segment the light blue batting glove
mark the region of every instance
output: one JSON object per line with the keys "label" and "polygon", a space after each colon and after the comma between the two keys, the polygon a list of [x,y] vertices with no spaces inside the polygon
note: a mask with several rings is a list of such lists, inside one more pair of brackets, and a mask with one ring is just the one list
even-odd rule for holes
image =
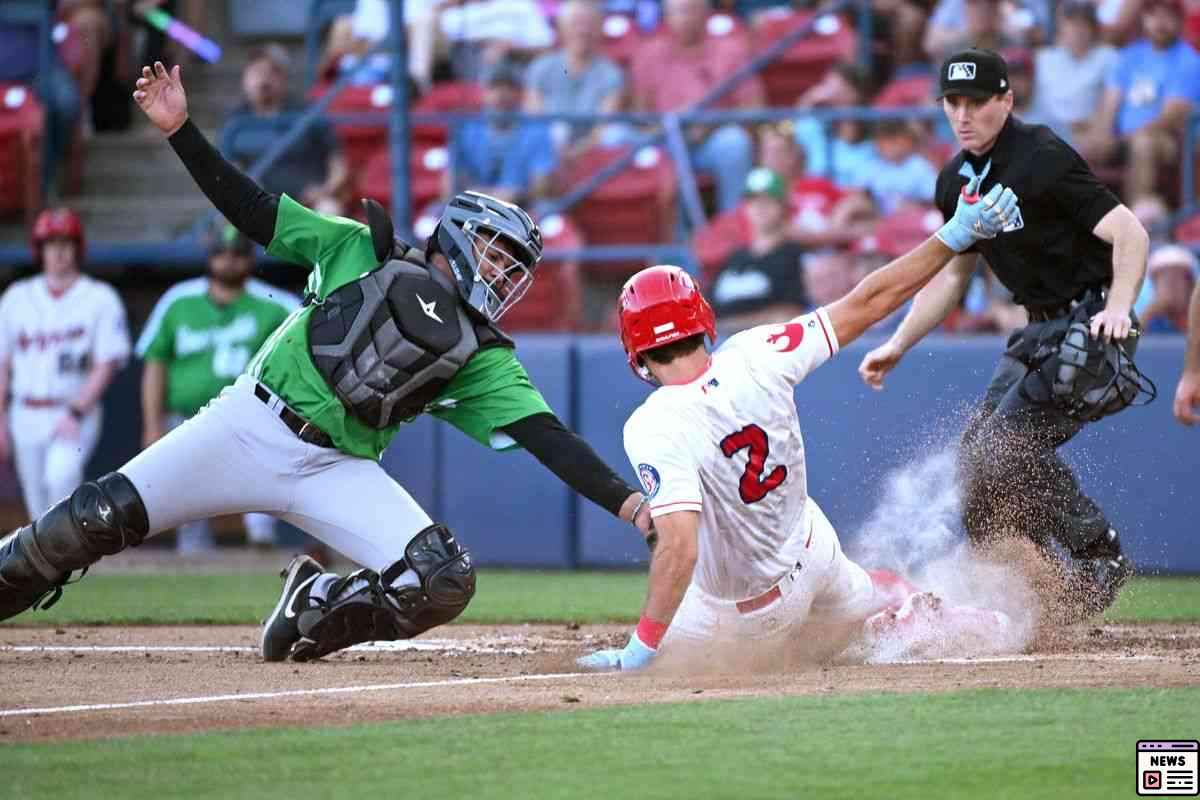
{"label": "light blue batting glove", "polygon": [[586,669],[601,671],[612,671],[616,670],[627,671],[641,669],[648,665],[655,655],[657,651],[644,644],[639,638],[635,630],[629,641],[623,649],[600,650],[578,659],[577,665]]}
{"label": "light blue batting glove", "polygon": [[956,252],[964,252],[980,240],[993,238],[1003,230],[1013,216],[1019,200],[1013,191],[997,183],[982,199],[978,194],[979,185],[989,170],[985,168],[981,175],[971,177],[961,191],[954,216],[935,234],[939,240]]}

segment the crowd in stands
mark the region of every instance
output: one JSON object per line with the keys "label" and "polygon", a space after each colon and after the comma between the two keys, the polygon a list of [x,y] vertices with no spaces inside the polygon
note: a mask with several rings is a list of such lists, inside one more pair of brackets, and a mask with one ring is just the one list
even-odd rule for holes
{"label": "crowd in stands", "polygon": [[[680,178],[663,143],[640,145],[652,128],[638,120],[552,121],[489,117],[450,126],[419,123],[413,127],[411,205],[419,220],[432,218],[450,193],[476,187],[543,212],[575,184],[627,152],[632,156],[624,172],[547,223],[570,242],[592,244],[688,242],[725,325],[735,327],[828,302],[865,273],[923,239],[939,222],[932,203],[936,172],[958,149],[932,98],[937,63],[964,45],[1001,51],[1009,65],[1017,117],[1053,127],[1149,226],[1155,247],[1140,306],[1152,331],[1184,325],[1176,295],[1198,271],[1176,239],[1200,240],[1200,223],[1187,224],[1197,199],[1180,197],[1180,172],[1187,122],[1200,108],[1200,0],[870,0],[869,53],[860,48],[858,7],[832,15],[798,0],[405,0],[410,98],[416,111],[673,114],[703,104],[707,111],[793,108],[789,121],[684,124],[681,136],[705,206],[703,225],[682,210]],[[132,42],[127,7],[147,0],[61,0],[52,4],[55,29],[49,72],[37,73],[40,31],[10,9],[47,3],[5,0],[0,11],[0,89],[24,84],[45,110],[45,191],[63,192],[60,175],[94,124],[97,88],[163,42]],[[226,154],[249,168],[291,129],[308,105],[345,82],[329,111],[385,111],[391,102],[388,0],[357,0],[351,12],[328,25],[306,97],[289,95],[294,55],[279,45],[261,44],[245,64],[240,101],[231,105],[219,143]],[[386,124],[316,119],[259,178],[269,190],[290,194],[325,212],[355,214],[360,195],[392,202]],[[981,268],[975,287],[946,328],[963,332],[1004,330],[1020,318],[1001,287]],[[548,283],[612,285],[642,264],[549,264],[542,274]],[[715,96],[713,89],[801,24],[813,29],[772,64]],[[605,325],[602,312],[580,314],[573,312],[529,323],[550,329]],[[166,2],[172,11],[203,29],[202,3]],[[893,118],[823,117],[857,109],[903,110]]]}

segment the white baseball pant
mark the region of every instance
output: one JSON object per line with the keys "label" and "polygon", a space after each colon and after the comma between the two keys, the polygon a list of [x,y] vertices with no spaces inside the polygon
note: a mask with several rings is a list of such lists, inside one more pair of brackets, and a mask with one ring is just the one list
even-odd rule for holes
{"label": "white baseball pant", "polygon": [[96,408],[80,420],[78,438],[64,439],[54,435],[55,427],[67,412],[65,406],[33,407],[26,405],[19,399],[14,399],[9,416],[14,460],[27,511],[31,519],[35,519],[59,500],[67,496],[82,482],[86,465],[96,447],[101,431],[102,411]]}
{"label": "white baseball pant", "polygon": [[809,623],[827,624],[860,623],[880,608],[881,601],[867,572],[844,554],[835,530],[811,496],[806,502],[805,522],[784,545],[785,552],[797,554],[797,566],[760,596],[738,600],[719,598],[705,592],[692,582],[661,644],[665,654],[673,647],[695,645],[717,638],[727,641],[781,640],[796,634]]}
{"label": "white baseball pant", "polygon": [[185,524],[225,514],[259,512],[270,514],[297,526],[362,566],[381,572],[401,558],[408,541],[433,522],[408,493],[386,473],[377,461],[355,457],[301,441],[269,407],[253,395],[254,378],[243,375],[198,413],[119,469],[137,488],[147,511],[150,535]]}
{"label": "white baseball pant", "polygon": [[[182,524],[177,530],[177,552],[185,554],[211,551],[215,546],[215,541],[210,520],[206,519]],[[248,541],[253,544],[272,545],[275,541],[275,518],[267,514],[257,513],[248,513],[243,516],[243,523],[245,527]],[[168,418],[168,430],[173,430],[181,425],[188,418],[180,414],[171,414]]]}

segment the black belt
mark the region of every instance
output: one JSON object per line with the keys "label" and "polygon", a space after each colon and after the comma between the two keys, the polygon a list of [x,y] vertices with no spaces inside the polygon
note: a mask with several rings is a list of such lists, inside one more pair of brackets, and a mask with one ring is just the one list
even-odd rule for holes
{"label": "black belt", "polygon": [[[326,448],[332,448],[334,445],[329,435],[290,409],[281,399],[278,415],[284,423],[298,438],[307,443]],[[261,401],[269,406],[274,397],[270,391],[260,383],[256,383],[254,389],[254,395]]]}
{"label": "black belt", "polygon": [[1080,304],[1094,301],[1098,302],[1104,300],[1106,295],[1103,289],[1089,288],[1075,298],[1062,304],[1050,306],[1026,306],[1030,322],[1045,322],[1068,315]]}

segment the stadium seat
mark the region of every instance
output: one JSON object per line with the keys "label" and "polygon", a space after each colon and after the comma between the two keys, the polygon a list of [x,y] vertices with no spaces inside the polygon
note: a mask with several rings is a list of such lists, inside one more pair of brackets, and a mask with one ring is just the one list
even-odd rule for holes
{"label": "stadium seat", "polygon": [[860,249],[869,252],[878,252],[890,258],[899,257],[920,245],[943,224],[942,214],[935,206],[911,205],[901,208],[891,215],[880,219],[876,224],[873,234],[860,242]]}
{"label": "stadium seat", "polygon": [[[793,105],[803,92],[818,82],[833,64],[853,58],[856,44],[856,33],[842,18],[834,15],[826,15],[817,21],[812,31],[764,68],[761,74],[770,107],[784,107]],[[756,31],[756,52],[760,53],[782,37],[808,22],[813,16],[812,12],[794,12],[784,8],[766,13],[762,22]]]}
{"label": "stadium seat", "polygon": [[1186,219],[1177,225],[1174,231],[1174,238],[1180,242],[1200,244],[1200,212]]}
{"label": "stadium seat", "polygon": [[[442,113],[460,111],[479,111],[482,106],[482,88],[479,84],[471,82],[448,82],[436,84],[413,105],[413,113]],[[417,123],[413,125],[411,142],[414,148],[419,147],[444,145],[448,142],[449,134],[448,126],[444,124]]]}
{"label": "stadium seat", "polygon": [[[368,161],[376,152],[387,147],[387,120],[381,119],[377,122],[334,122],[334,128],[344,152],[351,170],[356,171],[363,169]],[[328,109],[330,115],[346,113],[375,112],[387,112],[390,107],[393,93],[390,85],[345,86],[333,100]],[[317,97],[324,92],[315,90]]]}
{"label": "stadium seat", "polygon": [[751,236],[750,226],[743,205],[714,217],[702,228],[696,232],[692,239],[692,251],[701,268],[701,282],[706,287],[710,287],[717,273],[735,250],[749,243]]}
{"label": "stadium seat", "polygon": [[[569,332],[577,329],[582,319],[582,288],[579,263],[575,260],[545,260],[538,266],[535,280],[522,300],[506,313],[502,320],[504,330],[515,332],[522,331]],[[565,216],[555,214],[539,220],[544,246],[547,250],[579,249],[585,244],[583,238],[577,227]]]}
{"label": "stadium seat", "polygon": [[21,84],[0,83],[0,213],[25,212],[30,222],[41,206],[40,181],[44,110],[29,87]]}
{"label": "stadium seat", "polygon": [[[410,154],[410,209],[415,212],[424,208],[441,196],[444,178],[449,165],[449,157],[445,146],[414,148]],[[367,161],[362,171],[358,184],[359,194],[374,199],[390,209],[392,202],[391,161],[390,153],[386,147],[375,152]]]}
{"label": "stadium seat", "polygon": [[873,106],[877,108],[894,108],[919,106],[928,107],[933,96],[934,76],[930,75],[916,75],[891,81],[884,86],[873,102]]}
{"label": "stadium seat", "polygon": [[[570,216],[591,245],[606,245],[661,243],[670,238],[674,222],[674,171],[665,152],[655,147],[644,147],[637,152],[631,164],[569,209]],[[561,167],[556,174],[556,183],[561,193],[574,188],[630,150],[629,146],[614,148],[592,148]],[[643,266],[636,262],[602,262],[585,265],[586,272],[611,277],[630,274]]]}

